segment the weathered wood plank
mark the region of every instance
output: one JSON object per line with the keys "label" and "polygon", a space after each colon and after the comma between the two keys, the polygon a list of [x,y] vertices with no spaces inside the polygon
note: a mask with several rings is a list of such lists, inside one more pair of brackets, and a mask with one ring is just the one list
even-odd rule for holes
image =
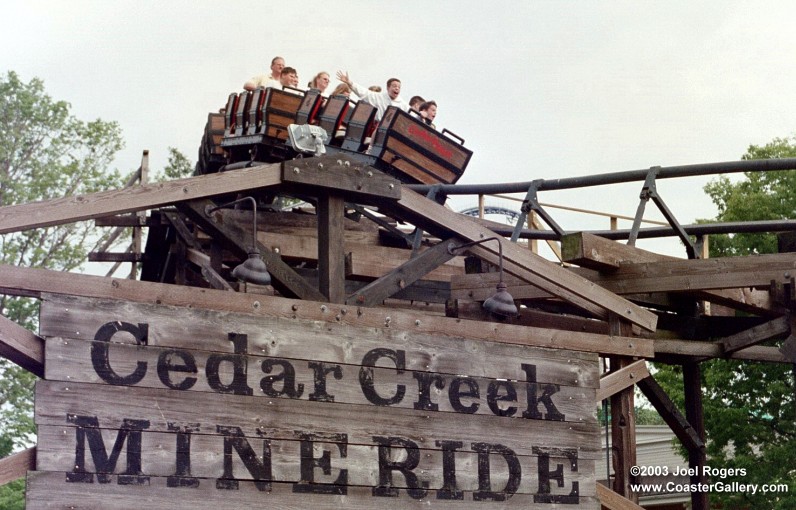
{"label": "weathered wood plank", "polygon": [[565,235],[561,237],[562,251],[562,261],[599,271],[610,272],[616,270],[622,265],[628,263],[655,262],[663,260],[675,260],[675,257],[661,255],[591,234],[583,232],[578,232]]}
{"label": "weathered wood plank", "polygon": [[[721,345],[711,342],[705,342],[689,340],[657,339],[654,341],[656,356],[667,355],[701,358],[722,358],[724,353]],[[778,363],[787,363],[791,362],[775,347],[753,346],[732,353],[727,357],[731,359]]]}
{"label": "weathered wood plank", "polygon": [[317,256],[318,260],[319,290],[331,303],[345,303],[345,267],[344,234],[343,220],[345,211],[344,198],[328,193],[318,195],[318,249]]}
{"label": "weathered wood plank", "polygon": [[[29,497],[26,508],[30,510],[79,508],[87,510],[102,510],[138,508],[145,502],[153,508],[168,508],[176,510],[193,510],[207,507],[211,501],[213,510],[238,510],[242,508],[277,508],[281,510],[302,510],[309,508],[316,510],[338,510],[342,508],[353,510],[371,510],[376,507],[386,510],[418,509],[432,507],[442,510],[455,510],[491,507],[507,509],[547,510],[556,506],[547,503],[534,503],[534,496],[519,494],[506,500],[489,505],[489,501],[473,501],[473,493],[464,492],[461,500],[437,499],[435,492],[430,493],[428,498],[414,499],[401,490],[395,497],[374,497],[371,487],[349,487],[346,495],[303,493],[296,499],[292,484],[274,483],[270,491],[261,491],[251,482],[241,481],[237,490],[218,490],[214,480],[201,480],[198,487],[190,489],[176,489],[167,486],[167,477],[152,477],[148,489],[152,494],[144,498],[140,486],[106,484],[97,489],[94,484],[65,484],[63,472],[34,472],[28,476]],[[577,504],[571,506],[586,510],[599,510],[599,500],[595,497],[582,497]]]}
{"label": "weathered wood plank", "polygon": [[[526,378],[520,363],[537,364],[537,381],[566,386],[598,387],[599,381],[596,371],[597,356],[588,353],[569,352],[564,357],[559,350],[492,342],[476,342],[470,337],[445,336],[419,331],[405,331],[391,327],[373,328],[331,323],[243,314],[217,313],[158,305],[132,304],[118,301],[46,295],[41,307],[41,331],[44,336],[69,339],[92,340],[100,329],[108,322],[147,323],[147,345],[166,348],[213,352],[234,353],[235,348],[228,335],[232,332],[247,335],[246,355],[276,357],[291,360],[313,360],[331,364],[361,365],[369,352],[386,347],[406,352],[405,369],[409,371],[430,371],[446,374],[462,374],[493,379],[522,380]],[[113,337],[115,342],[132,341],[131,335],[121,333]],[[382,358],[377,365],[394,369],[395,363]]]}
{"label": "weathered wood plank", "polygon": [[[778,353],[782,355],[783,359],[796,364],[796,328],[792,328],[796,322],[796,320],[791,316],[791,334],[785,340],[778,349]],[[748,348],[742,352],[748,352]]]}
{"label": "weathered wood plank", "polygon": [[205,279],[214,289],[230,291],[234,291],[230,283],[223,278],[211,265],[210,257],[201,257],[202,254],[196,252],[195,250],[190,249],[188,250],[189,260],[202,260],[197,264],[200,266],[202,275]]}
{"label": "weathered wood plank", "polygon": [[377,305],[387,298],[399,292],[453,258],[449,251],[449,244],[459,245],[452,239],[446,241],[442,241],[389,272],[377,280],[359,290],[353,295],[347,298],[346,303],[367,306]]}
{"label": "weathered wood plank", "polygon": [[609,373],[601,378],[600,387],[596,393],[596,401],[599,402],[625,389],[634,385],[640,380],[650,376],[645,360],[639,360],[628,365],[614,372]]}
{"label": "weathered wood plank", "polygon": [[0,459],[0,486],[1,486],[25,476],[27,471],[31,471],[36,469],[36,459],[37,451],[36,446]]}
{"label": "weathered wood plank", "polygon": [[197,243],[194,234],[185,223],[184,217],[176,213],[166,212],[164,215],[169,224],[175,229],[179,237],[188,248],[195,248]]}
{"label": "weathered wood plank", "polygon": [[[270,505],[283,508],[306,507],[309,495],[346,495],[334,504],[351,509],[382,494],[394,497],[403,492],[416,499],[483,508],[485,500],[506,509],[505,502],[524,501],[523,508],[548,508],[563,504],[594,503],[595,461],[601,456],[594,404],[597,364],[596,354],[510,344],[401,327],[409,319],[397,313],[359,321],[373,310],[358,307],[355,321],[344,307],[315,303],[307,317],[300,311],[308,302],[262,297],[250,314],[165,305],[160,293],[153,304],[43,294],[41,329],[47,337],[47,379],[37,382],[35,420],[39,429],[38,472],[58,472],[62,492],[29,485],[29,506],[67,503],[85,507],[99,493],[114,504],[131,503],[112,491],[138,487],[137,500],[154,507],[179,507],[168,500],[205,487],[217,492],[204,495],[206,507],[245,493],[275,495]],[[84,493],[66,497],[73,485],[90,486]],[[276,316],[262,315],[263,303],[275,305]],[[226,307],[240,294],[227,293]]]}
{"label": "weathered wood plank", "polygon": [[351,444],[371,444],[373,436],[401,437],[416,443],[419,448],[434,448],[436,440],[459,440],[471,442],[500,443],[520,455],[534,455],[533,447],[549,447],[575,449],[584,457],[594,459],[599,456],[599,430],[594,423],[559,422],[548,420],[516,419],[485,415],[470,415],[463,419],[461,414],[397,408],[389,406],[364,406],[332,402],[274,398],[265,402],[245,395],[196,392],[39,380],[36,385],[36,404],[35,420],[37,425],[67,426],[69,415],[97,417],[97,428],[118,429],[124,418],[148,421],[147,431],[170,432],[172,424],[189,424],[201,431],[214,431],[220,426],[241,428],[245,435],[256,436],[258,430],[266,432],[271,439],[295,439],[297,430],[326,435],[346,433]]}
{"label": "weathered wood plank", "polygon": [[[635,409],[635,395],[634,388],[630,387],[613,394],[609,397],[610,403],[611,435],[611,454],[614,476],[612,483],[612,489],[616,492],[633,501],[638,501],[638,494],[630,487],[634,480],[631,467],[637,465]],[[625,322],[622,318],[612,314],[609,321],[610,333],[617,335],[628,335],[631,328],[630,322]],[[617,372],[633,363],[631,357],[610,357],[610,372]]]}
{"label": "weathered wood plank", "polygon": [[692,426],[686,419],[653,377],[654,376],[650,376],[636,383],[638,387],[681,442],[688,450],[699,450],[704,448],[704,444]]}
{"label": "weathered wood plank", "polygon": [[[655,315],[604,289],[504,239],[497,237],[503,251],[506,271],[555,295],[606,319],[608,310],[647,330],[654,330],[657,320]],[[468,240],[479,240],[494,236],[493,232],[462,216],[416,193],[404,188],[396,207],[400,215],[424,230],[443,238],[449,237],[454,234]],[[477,249],[491,252],[495,258],[498,253],[496,242],[482,244]]]}
{"label": "weathered wood plank", "polygon": [[313,320],[328,324],[336,324],[363,327],[384,328],[450,337],[484,340],[497,343],[565,349],[576,351],[620,353],[629,356],[651,358],[654,354],[652,340],[638,338],[623,338],[621,342],[606,342],[611,337],[585,333],[578,333],[504,324],[490,323],[421,315],[414,313],[361,307],[335,306],[322,303],[173,285],[101,277],[37,269],[0,265],[0,289],[9,294],[40,295],[48,292],[64,295],[126,300],[142,303],[178,306],[243,313],[290,319]]}
{"label": "weathered wood plank", "polygon": [[150,227],[155,226],[159,226],[163,224],[162,218],[153,218],[152,216],[148,216],[142,219],[142,218],[135,214],[122,214],[124,215],[101,217],[94,218],[95,227],[124,227],[145,226]]}
{"label": "weathered wood plank", "polygon": [[[540,311],[528,308],[521,308],[517,317],[512,320],[512,324],[579,332],[584,332],[609,335],[609,328],[607,322],[580,317]],[[495,320],[483,307],[481,302],[458,300],[452,300],[446,312],[447,316],[473,320]]]}
{"label": "weathered wood plank", "polygon": [[378,205],[386,201],[399,199],[401,195],[400,181],[378,170],[360,163],[347,156],[339,154],[319,157],[298,159],[284,162],[283,167],[282,179],[285,184],[299,185],[304,193],[309,189],[319,194],[334,192],[350,201],[361,203]]}
{"label": "weathered wood plank", "polygon": [[596,486],[596,491],[601,505],[609,510],[643,510],[643,508],[637,504],[615,492],[609,488],[599,483]]}
{"label": "weathered wood plank", "polygon": [[[197,478],[196,482],[213,484],[225,474],[225,435],[216,430],[199,432],[186,428],[169,432],[141,431],[141,475],[150,477],[173,476],[178,455],[189,455],[192,460],[190,478]],[[334,437],[318,437],[312,441],[317,459],[320,452],[328,452],[331,466],[329,475],[320,469],[314,470],[314,483],[324,485],[331,490],[342,470],[346,471],[348,486],[378,487],[379,483],[379,445],[372,440],[367,444],[351,443],[345,435]],[[534,494],[538,491],[540,455],[516,455],[517,463],[512,470],[499,452],[479,456],[470,444],[463,444],[454,454],[457,490],[472,492],[479,490],[478,457],[490,459],[490,479],[495,487],[505,487],[511,474],[520,481],[515,494]],[[81,433],[76,426],[45,426],[39,428],[36,467],[38,471],[74,472],[78,460],[83,460],[87,473],[97,473],[89,451],[98,445],[86,442],[83,459],[75,459],[76,436]],[[307,454],[302,450],[302,435],[298,432],[293,439],[271,438],[262,433],[242,437],[238,444],[249,444],[262,464],[264,450],[270,453],[271,475],[268,482],[297,483],[302,481],[302,463]],[[551,452],[542,462],[565,467],[566,488],[553,492],[567,494],[575,482],[579,487],[579,496],[594,496],[594,459],[576,458],[577,471],[572,470],[573,461],[560,450]],[[414,450],[419,453],[418,465],[413,469],[432,492],[444,488],[444,450],[435,447]],[[238,454],[232,453],[232,473],[237,481],[251,481],[256,479]],[[106,452],[113,445],[118,429],[99,429]],[[396,476],[391,487],[402,489],[410,488],[405,477]],[[127,459],[121,456],[111,474],[124,473]],[[396,445],[393,449],[396,458],[409,450]],[[177,437],[182,431],[182,439],[190,438],[190,443]]]}
{"label": "weathered wood plank", "polygon": [[232,172],[219,173],[96,193],[89,195],[79,195],[19,205],[0,207],[0,233],[6,233],[68,223],[100,217],[154,208],[184,201],[253,189],[274,186],[281,183],[281,164],[257,166]]}
{"label": "weathered wood plank", "polygon": [[[412,250],[352,242],[347,237],[343,245],[343,252],[351,254],[350,276],[362,278],[379,278],[411,259]],[[258,241],[272,251],[277,252],[284,258],[290,260],[312,261],[317,260],[319,245],[317,236],[297,236],[278,233],[262,233],[258,233]],[[455,258],[431,271],[426,275],[425,279],[435,281],[449,281],[453,275],[460,275],[464,273],[463,262],[460,258]]]}
{"label": "weathered wood plank", "polygon": [[[446,373],[375,367],[325,362],[331,367],[338,367],[333,381],[330,376],[326,382],[326,391],[338,403],[371,405],[366,392],[373,391],[382,398],[396,400],[390,407],[415,409],[419,406],[434,406],[438,413],[461,413],[463,408],[468,408],[467,414],[495,415],[495,409],[514,419],[540,419],[553,413],[560,414],[560,421],[595,422],[594,407],[594,389],[580,386],[560,385],[564,376],[547,366],[536,367],[536,383],[529,383],[519,363],[515,363],[514,380],[498,380],[465,374],[469,365],[461,364],[458,371]],[[47,341],[47,358],[59,361],[47,369],[46,380],[70,381],[97,384],[108,384],[103,378],[111,378],[119,374],[133,374],[142,362],[148,368],[141,378],[129,386],[165,389],[163,367],[184,366],[190,360],[191,373],[178,370],[170,371],[166,380],[176,385],[189,380],[196,381],[183,391],[211,393],[219,390],[210,383],[208,361],[219,356],[214,353],[184,349],[148,347],[135,345],[52,338]],[[314,368],[319,360],[247,355],[239,367],[253,391],[253,397],[262,399],[287,398],[310,400],[314,394],[312,390],[318,378]],[[92,364],[92,354],[105,346],[113,365],[97,367]],[[228,382],[235,378],[231,363],[225,363],[217,369],[221,379]],[[530,408],[528,392],[536,403],[537,417],[524,417],[524,410]],[[486,395],[500,395],[501,400],[490,401]],[[293,374],[292,384],[285,383],[286,374]],[[548,400],[546,405],[539,403],[542,396]]]}
{"label": "weathered wood plank", "polygon": [[[317,216],[313,208],[304,206],[304,208],[287,211],[270,211],[266,210],[258,211],[258,230],[269,232],[294,233],[298,235],[309,235],[299,233],[303,231],[317,232]],[[344,221],[345,230],[349,233],[358,232],[363,235],[370,234],[378,234],[379,226],[368,220],[362,221],[346,217]],[[251,224],[251,215],[246,211],[230,209],[219,211],[222,215],[238,221],[243,221],[247,224]]]}
{"label": "weathered wood plank", "polygon": [[[655,281],[654,276],[641,278],[639,282],[632,283],[633,287],[625,285],[628,279],[616,279],[605,277],[601,274],[593,271],[570,268],[570,270],[589,280],[599,284],[605,288],[629,299],[654,303],[648,296],[659,296],[664,292],[683,292],[692,294],[694,298],[706,300],[751,313],[770,315],[775,312],[768,292],[751,289],[734,289],[704,290],[684,288],[661,288],[661,284]],[[492,273],[480,275],[469,274],[463,275],[452,275],[451,280],[452,291],[451,295],[453,299],[470,299],[483,300],[490,296],[494,289],[498,276]],[[553,295],[510,275],[506,275],[504,279],[510,292],[516,299],[527,300],[550,299]]]}
{"label": "weathered wood plank", "polygon": [[44,340],[32,332],[3,316],[0,316],[0,356],[5,357],[16,364],[40,377],[44,374]]}
{"label": "weathered wood plank", "polygon": [[791,322],[789,317],[781,317],[734,335],[723,338],[718,341],[721,345],[725,356],[770,339],[787,335],[791,333]]}
{"label": "weathered wood plank", "polygon": [[[609,273],[615,271],[624,265],[641,263],[670,261],[683,259],[659,254],[640,249],[634,246],[609,240],[589,233],[582,232],[564,235],[561,242],[565,252],[564,261],[595,270]],[[704,290],[695,292],[695,298],[707,301],[751,313],[762,314],[772,314],[772,304],[769,298],[769,293],[748,288],[738,289]],[[584,274],[585,278],[589,278],[589,274]],[[609,290],[611,285],[605,285]]]}
{"label": "weathered wood plank", "polygon": [[[253,239],[250,231],[248,232],[234,224],[224,223],[222,215],[214,215],[212,219],[205,212],[206,208],[215,206],[210,200],[196,200],[179,204],[179,209],[196,223],[220,242],[228,245],[244,261],[248,255]],[[262,246],[257,246],[274,281],[274,286],[284,294],[288,296],[319,301],[325,301],[325,296],[316,289],[312,287],[276,254]]]}
{"label": "weathered wood plank", "polygon": [[[686,418],[699,442],[692,445],[686,442],[683,443],[688,449],[689,469],[693,471],[689,478],[692,485],[704,485],[708,483],[708,477],[704,469],[707,464],[707,456],[704,444],[706,437],[703,411],[701,374],[700,365],[692,360],[683,364],[683,384]],[[710,510],[708,491],[691,491],[691,506],[693,510]]]}
{"label": "weathered wood plank", "polygon": [[134,262],[136,263],[144,260],[144,254],[131,252],[92,252],[88,254],[88,262]]}
{"label": "weathered wood plank", "polygon": [[706,290],[751,287],[769,288],[771,281],[789,283],[792,276],[796,274],[796,253],[785,253],[738,257],[687,260],[683,259],[624,265],[611,274],[601,274],[591,280],[598,284],[607,285],[623,293],[684,291]]}

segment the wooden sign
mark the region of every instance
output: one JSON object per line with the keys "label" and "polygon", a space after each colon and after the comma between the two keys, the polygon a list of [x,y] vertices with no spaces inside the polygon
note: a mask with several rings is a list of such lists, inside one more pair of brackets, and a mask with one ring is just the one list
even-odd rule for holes
{"label": "wooden sign", "polygon": [[211,508],[215,510],[254,507],[289,509],[434,507],[439,508],[599,508],[595,484],[595,462],[601,457],[595,411],[595,392],[599,384],[597,355],[427,334],[391,328],[357,328],[350,325],[81,298],[48,296],[42,303],[40,334],[46,339],[45,376],[36,386],[37,471],[28,473],[27,508]]}

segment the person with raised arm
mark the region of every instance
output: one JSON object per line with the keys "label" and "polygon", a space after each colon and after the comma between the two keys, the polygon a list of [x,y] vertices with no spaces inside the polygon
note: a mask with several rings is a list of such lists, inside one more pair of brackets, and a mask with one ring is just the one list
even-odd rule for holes
{"label": "person with raised arm", "polygon": [[389,106],[395,106],[405,111],[409,111],[409,104],[400,97],[401,87],[401,81],[396,78],[390,78],[387,82],[386,90],[379,92],[375,92],[352,81],[347,72],[341,71],[337,71],[337,78],[343,83],[349,86],[354,93],[362,100],[374,106],[377,110],[376,119],[380,120]]}

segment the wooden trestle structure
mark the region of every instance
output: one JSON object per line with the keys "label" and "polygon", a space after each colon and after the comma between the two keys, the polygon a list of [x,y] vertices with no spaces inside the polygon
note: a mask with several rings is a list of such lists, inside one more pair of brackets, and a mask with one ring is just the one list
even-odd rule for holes
{"label": "wooden trestle structure", "polygon": [[[594,410],[604,398],[610,400],[613,438],[611,487],[596,486],[596,494],[603,506],[613,509],[638,508],[630,469],[635,463],[633,392],[637,385],[689,451],[691,467],[705,465],[699,362],[713,357],[776,363],[796,363],[792,314],[796,289],[796,256],[792,253],[724,259],[674,259],[585,233],[566,234],[562,243],[565,266],[541,258],[526,247],[495,234],[489,222],[460,215],[376,169],[339,154],[306,158],[44,202],[0,208],[0,234],[92,219],[99,226],[133,226],[149,228],[143,254],[95,254],[92,260],[140,262],[140,280],[123,279],[9,266],[0,266],[0,290],[8,294],[41,298],[69,296],[95,300],[118,300],[150,305],[308,321],[336,327],[387,328],[536,348],[591,353],[610,360],[610,369],[594,390]],[[282,194],[300,198],[312,206],[289,211],[259,207],[257,244],[273,280],[270,288],[235,282],[229,273],[251,250],[252,210],[208,208],[246,195],[265,205]],[[46,374],[44,339],[0,317],[0,354],[40,377]],[[648,361],[682,364],[685,370],[686,415],[682,415],[646,368]],[[521,306],[519,317],[507,319],[492,318],[479,304],[494,293],[501,250],[508,290]],[[0,461],[0,484],[15,479],[36,468],[35,448]],[[698,303],[714,303],[733,313],[712,316],[696,313]],[[451,254],[450,247],[497,237],[467,249],[467,257]],[[704,493],[694,495],[693,509],[708,509]],[[779,348],[769,342],[784,340]]]}

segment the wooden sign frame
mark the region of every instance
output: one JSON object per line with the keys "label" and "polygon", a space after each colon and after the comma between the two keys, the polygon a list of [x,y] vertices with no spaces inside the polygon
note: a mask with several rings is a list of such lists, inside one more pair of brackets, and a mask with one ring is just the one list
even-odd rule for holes
{"label": "wooden sign frame", "polygon": [[444,508],[526,508],[599,508],[595,485],[595,467],[600,451],[594,401],[599,382],[597,354],[516,345],[403,330],[386,325],[380,328],[79,297],[46,295],[42,303],[41,335],[45,340],[45,377],[36,388],[36,421],[40,431],[35,471],[28,474],[28,508],[72,505],[82,508],[128,508],[144,501],[156,507],[187,508],[199,505],[225,508],[269,504],[284,508],[393,508],[431,504]]}

